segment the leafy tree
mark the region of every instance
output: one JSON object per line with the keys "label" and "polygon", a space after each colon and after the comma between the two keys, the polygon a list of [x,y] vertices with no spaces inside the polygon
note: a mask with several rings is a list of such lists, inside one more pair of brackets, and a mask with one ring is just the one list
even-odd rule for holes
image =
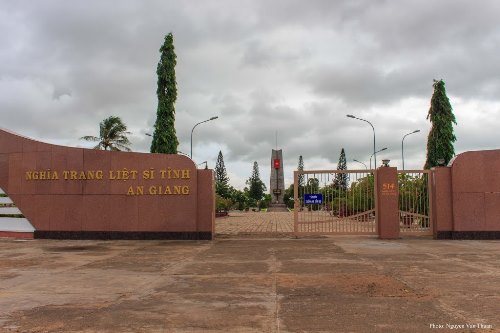
{"label": "leafy tree", "polygon": [[318,179],[316,178],[309,178],[306,185],[306,189],[305,189],[304,193],[313,194],[318,193],[320,187],[319,185],[320,183]]}
{"label": "leafy tree", "polygon": [[370,174],[353,182],[352,183],[347,196],[349,203],[349,210],[354,214],[360,213],[367,210],[373,209],[375,206],[374,179],[374,174]]}
{"label": "leafy tree", "polygon": [[252,198],[250,195],[249,188],[247,187],[246,186],[243,190],[244,196],[247,198],[245,210],[246,209],[250,207],[256,207],[258,203],[256,199]]}
{"label": "leafy tree", "polygon": [[[316,178],[309,178],[306,185],[305,186],[304,193],[307,194],[315,194],[319,193],[320,187],[320,181]],[[319,208],[319,204],[309,205],[308,209],[318,210]]]}
{"label": "leafy tree", "polygon": [[259,201],[259,206],[258,204],[259,209],[264,209],[269,208],[269,207],[271,203],[272,198],[270,193],[265,193],[262,200]]}
{"label": "leafy tree", "polygon": [[[304,169],[304,164],[302,155],[299,156],[298,166],[297,170],[299,171],[303,171]],[[303,174],[299,174],[298,177],[298,184],[299,188],[304,186],[304,176]]]}
{"label": "leafy tree", "polygon": [[[333,183],[334,187],[343,191],[346,191],[348,186],[349,178],[349,177],[348,173],[336,173],[335,178]],[[342,148],[341,151],[337,168],[337,170],[345,170],[347,169],[347,165],[345,153],[344,148]]]}
{"label": "leafy tree", "polygon": [[226,169],[224,163],[223,156],[221,151],[219,151],[215,169],[216,187],[216,193],[224,198],[230,198],[230,191],[229,178],[227,175]]}
{"label": "leafy tree", "polygon": [[452,107],[446,94],[445,88],[445,84],[443,80],[434,80],[434,92],[431,101],[431,105],[427,117],[432,124],[432,126],[428,136],[427,145],[427,158],[424,168],[429,169],[435,166],[439,165],[438,159],[443,159],[446,165],[453,157],[455,153],[453,144],[456,140],[453,130],[453,122],[456,126],[456,120],[452,110]]}
{"label": "leafy tree", "polygon": [[233,204],[234,203],[230,200],[232,199],[224,198],[216,193],[216,208],[218,212],[225,211],[227,212],[231,207]]}
{"label": "leafy tree", "polygon": [[[285,190],[284,197],[284,201],[288,208],[294,208],[294,184],[292,184],[286,189]],[[300,190],[299,193],[301,193]],[[301,200],[301,198],[298,199]]]}
{"label": "leafy tree", "polygon": [[251,177],[245,183],[250,186],[248,190],[250,198],[256,200],[261,200],[264,194],[264,193],[267,189],[265,185],[260,178],[258,163],[255,161],[253,165],[253,171]]}
{"label": "leafy tree", "polygon": [[100,132],[99,137],[91,136],[86,136],[79,138],[84,140],[98,142],[98,144],[92,149],[97,149],[119,151],[123,150],[128,151],[132,151],[128,146],[131,144],[126,135],[131,133],[127,131],[127,127],[122,121],[120,117],[114,116],[110,116],[102,121],[100,124]]}
{"label": "leafy tree", "polygon": [[151,153],[158,153],[177,154],[178,141],[174,125],[175,119],[175,104],[177,96],[177,88],[175,72],[176,60],[176,55],[174,49],[172,32],[165,36],[164,43],[160,49],[161,57],[157,67],[157,74],[158,78],[157,85],[157,94],[158,100],[157,115],[151,148]]}
{"label": "leafy tree", "polygon": [[235,207],[239,210],[243,210],[248,207],[249,207],[249,197],[248,197],[246,192],[239,190],[236,189],[231,186],[230,185],[230,189],[229,189],[232,202],[233,202]]}
{"label": "leafy tree", "polygon": [[[425,174],[413,176],[409,174],[402,173],[398,174],[399,196],[399,210],[405,213],[404,218],[404,224],[412,224],[416,219],[422,227],[428,227],[428,219],[424,219],[421,217],[429,214],[428,195],[428,175]],[[418,217],[413,214],[415,214],[421,215]]]}

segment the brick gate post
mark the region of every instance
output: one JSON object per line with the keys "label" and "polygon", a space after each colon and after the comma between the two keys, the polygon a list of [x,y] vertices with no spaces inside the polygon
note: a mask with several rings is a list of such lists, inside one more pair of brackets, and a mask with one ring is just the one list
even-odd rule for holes
{"label": "brick gate post", "polygon": [[376,170],[377,174],[377,179],[376,184],[377,189],[376,193],[377,197],[376,202],[376,214],[379,237],[381,239],[395,239],[400,238],[399,211],[399,192],[398,183],[397,168],[393,167],[381,167]]}

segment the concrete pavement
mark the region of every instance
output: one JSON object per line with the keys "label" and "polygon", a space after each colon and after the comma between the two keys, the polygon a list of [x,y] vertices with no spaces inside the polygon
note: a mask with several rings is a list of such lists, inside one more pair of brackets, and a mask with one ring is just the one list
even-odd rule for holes
{"label": "concrete pavement", "polygon": [[226,238],[213,241],[112,241],[0,240],[0,332],[358,332],[431,332],[450,331],[454,327],[453,332],[500,332],[499,308],[500,300],[500,241],[438,241],[425,238],[384,241],[369,237],[346,237],[286,238]]}

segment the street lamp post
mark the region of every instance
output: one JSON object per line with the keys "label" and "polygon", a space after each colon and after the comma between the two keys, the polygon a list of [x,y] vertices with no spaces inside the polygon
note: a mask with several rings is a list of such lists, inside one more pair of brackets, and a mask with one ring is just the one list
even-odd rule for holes
{"label": "street lamp post", "polygon": [[207,161],[205,161],[196,165],[198,166],[204,164],[205,164],[205,168],[203,169],[207,170],[208,168],[208,166]]}
{"label": "street lamp post", "polygon": [[347,117],[359,120],[366,122],[372,127],[373,133],[373,155],[375,156],[374,160],[375,164],[376,167],[376,153],[378,153],[374,150],[376,150],[376,139],[374,125],[373,127],[372,123],[367,120],[360,118],[357,117],[353,115],[346,115]]}
{"label": "street lamp post", "polygon": [[209,119],[196,123],[192,129],[191,134],[191,147],[190,158],[192,159],[193,136],[193,132],[196,127],[197,126],[201,124],[209,121],[214,120],[218,118],[218,116],[214,116]]}
{"label": "street lamp post", "polygon": [[367,165],[364,163],[356,159],[353,159],[353,161],[357,162],[364,165],[365,169],[368,169]]}
{"label": "street lamp post", "polygon": [[402,169],[405,170],[404,163],[404,139],[409,135],[420,132],[420,130],[415,130],[403,136],[402,141],[401,149],[402,159]]}
{"label": "street lamp post", "polygon": [[[375,155],[376,157],[376,153],[380,153],[379,152],[387,150],[387,147],[383,148],[375,152],[370,157],[370,170],[371,168],[371,158]],[[374,166],[376,170],[376,164]],[[376,162],[376,158],[374,162],[376,163]]]}

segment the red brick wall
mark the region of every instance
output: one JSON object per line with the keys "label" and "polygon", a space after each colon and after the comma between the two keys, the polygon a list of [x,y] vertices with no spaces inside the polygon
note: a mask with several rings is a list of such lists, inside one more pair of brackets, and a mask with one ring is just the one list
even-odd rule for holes
{"label": "red brick wall", "polygon": [[467,152],[458,155],[449,168],[436,168],[434,176],[434,215],[436,226],[436,238],[500,238],[500,150],[487,150]]}
{"label": "red brick wall", "polygon": [[490,150],[488,151],[482,151],[468,152],[458,155],[451,166],[454,230],[459,231],[500,231],[500,150]]}
{"label": "red brick wall", "polygon": [[[212,232],[214,205],[213,172],[209,170],[197,170],[193,161],[185,156],[177,155],[115,152],[57,146],[39,142],[0,130],[0,185],[16,204],[37,231],[90,232],[154,232],[189,233]],[[45,179],[56,171],[58,179],[41,180],[44,171]],[[83,179],[90,178],[92,173],[95,179]],[[161,190],[162,194],[154,194]],[[72,171],[77,173],[75,178]]]}

